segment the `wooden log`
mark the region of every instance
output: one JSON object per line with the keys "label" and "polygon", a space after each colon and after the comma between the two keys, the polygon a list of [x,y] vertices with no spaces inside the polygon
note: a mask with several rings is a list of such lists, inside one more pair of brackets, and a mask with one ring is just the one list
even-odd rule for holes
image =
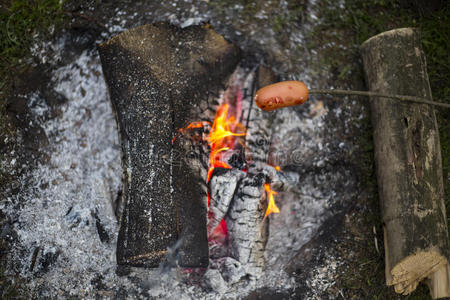
{"label": "wooden log", "polygon": [[206,213],[207,209],[204,172],[205,164],[201,156],[190,155],[193,143],[189,139],[175,138],[179,128],[185,127],[189,122],[201,120],[210,96],[218,94],[239,62],[240,50],[214,31],[209,25],[188,27],[183,29],[164,23],[135,27],[98,46],[104,74],[109,90],[111,102],[117,119],[122,150],[124,211],[122,216],[117,246],[117,263],[138,266],[157,267],[166,255],[168,247],[174,246],[176,241],[180,240],[178,264],[187,267],[206,267],[209,260],[206,227]]}
{"label": "wooden log", "polygon": [[[437,124],[434,109],[430,104],[407,103],[393,99],[372,97],[371,102],[371,112],[374,131],[375,158],[379,193],[384,227],[386,274],[387,285],[393,285],[397,293],[410,294],[424,278],[428,278],[432,296],[436,298],[449,296],[448,268],[449,248],[445,206],[443,199],[443,184],[441,154]],[[369,89],[376,92],[417,96],[431,99],[431,92],[428,79],[425,59],[418,30],[410,28],[403,28],[382,33],[367,40],[361,47],[362,56]]]}

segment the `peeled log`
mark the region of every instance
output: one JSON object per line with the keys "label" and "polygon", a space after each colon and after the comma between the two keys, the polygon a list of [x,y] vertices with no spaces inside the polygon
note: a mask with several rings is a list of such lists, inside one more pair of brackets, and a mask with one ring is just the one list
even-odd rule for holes
{"label": "peeled log", "polygon": [[[433,298],[449,297],[448,264],[449,253],[446,214],[443,198],[443,184],[441,156],[438,129],[434,110],[431,105],[404,102],[392,99],[372,97],[371,102],[371,112],[374,131],[375,158],[384,229],[387,285],[393,285],[397,293],[408,294],[415,290],[419,282],[427,278]],[[431,92],[427,75],[425,58],[418,29],[404,28],[382,33],[369,39],[362,45],[361,50],[369,89],[375,92],[417,96],[431,99]]]}
{"label": "peeled log", "polygon": [[206,222],[207,205],[205,181],[208,156],[196,147],[196,143],[188,138],[180,136],[178,129],[185,127],[188,123],[212,117],[207,113],[211,110],[209,102],[216,98],[239,61],[239,48],[228,42],[208,25],[202,26],[192,26],[184,29],[164,23],[136,27],[123,33],[98,46],[104,74],[118,125],[122,151],[124,209],[121,221],[117,245],[117,263],[126,265],[156,267],[165,259],[168,247],[179,246],[178,264],[185,267],[206,267],[209,261]]}

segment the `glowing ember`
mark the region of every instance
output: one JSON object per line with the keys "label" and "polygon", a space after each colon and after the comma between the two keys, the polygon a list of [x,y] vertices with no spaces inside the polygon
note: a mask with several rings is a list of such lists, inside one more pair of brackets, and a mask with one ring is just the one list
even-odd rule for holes
{"label": "glowing ember", "polygon": [[[190,129],[201,128],[205,127],[206,125],[210,125],[211,123],[207,121],[196,121],[198,122],[193,122],[188,125],[187,127],[183,128],[181,128],[178,130],[180,134],[184,134],[186,132]],[[176,138],[177,138],[178,134],[178,132],[172,139],[172,144],[174,143]]]}
{"label": "glowing ember", "polygon": [[268,206],[266,210],[265,217],[266,217],[272,213],[280,213],[280,211],[276,204],[274,199],[274,195],[277,194],[277,193],[272,190],[269,183],[266,183],[265,186],[265,191],[267,192],[268,202]]}
{"label": "glowing ember", "polygon": [[218,235],[222,235],[226,236],[228,233],[228,227],[226,223],[225,219],[222,219],[220,223],[214,231],[214,233],[212,234]]}
{"label": "glowing ember", "polygon": [[197,128],[201,128],[205,126],[206,124],[210,124],[210,122],[204,121],[200,121],[198,122],[193,122],[188,125],[185,129],[188,130],[186,129]]}

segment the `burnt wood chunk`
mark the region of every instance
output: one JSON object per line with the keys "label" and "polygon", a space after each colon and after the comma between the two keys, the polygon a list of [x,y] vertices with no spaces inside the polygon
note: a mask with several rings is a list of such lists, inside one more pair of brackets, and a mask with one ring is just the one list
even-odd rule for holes
{"label": "burnt wood chunk", "polygon": [[[420,281],[427,278],[433,298],[450,297],[449,289],[448,266],[449,250],[446,213],[443,198],[443,184],[441,156],[438,129],[434,109],[430,104],[407,103],[392,99],[374,97],[371,101],[371,112],[374,131],[375,158],[384,230],[386,269],[386,280],[388,285],[393,285],[397,293],[408,294],[415,290]],[[410,28],[403,28],[385,32],[369,39],[363,44],[361,49],[368,86],[371,91],[389,94],[398,94],[432,98],[428,79],[425,59],[418,30]]]}
{"label": "burnt wood chunk", "polygon": [[220,92],[239,61],[240,50],[214,31],[209,25],[188,27],[183,29],[164,23],[136,27],[123,33],[98,46],[104,74],[118,125],[122,151],[123,181],[123,198],[125,205],[121,218],[117,249],[117,263],[126,265],[156,267],[165,258],[168,247],[172,247],[179,240],[178,265],[186,267],[206,267],[209,261],[206,222],[207,207],[205,189],[204,163],[201,157],[191,157],[192,143],[188,140],[175,137],[179,129],[194,121],[199,121],[210,96]]}
{"label": "burnt wood chunk", "polygon": [[230,237],[231,251],[231,256],[242,264],[246,266],[246,272],[252,276],[259,277],[265,264],[264,252],[268,237],[268,223],[263,219],[268,202],[264,188],[265,179],[264,174],[260,173],[257,176],[249,175],[242,180],[236,192],[226,217],[226,221]]}
{"label": "burnt wood chunk", "polygon": [[225,169],[219,174],[215,174],[212,178],[210,182],[210,189],[211,201],[209,209],[208,228],[208,235],[211,236],[215,230],[227,213],[234,195],[236,191],[239,181],[245,176],[244,172],[238,169]]}

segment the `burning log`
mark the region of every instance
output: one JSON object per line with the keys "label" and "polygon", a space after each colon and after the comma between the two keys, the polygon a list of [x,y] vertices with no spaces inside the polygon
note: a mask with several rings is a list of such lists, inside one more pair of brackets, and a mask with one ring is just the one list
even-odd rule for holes
{"label": "burning log", "polygon": [[208,159],[198,155],[190,155],[193,144],[188,139],[176,138],[178,130],[193,120],[201,120],[212,115],[208,103],[216,97],[239,60],[239,49],[227,41],[208,26],[194,26],[183,29],[162,23],[135,28],[120,34],[99,46],[100,57],[112,104],[117,120],[122,149],[124,211],[122,216],[117,246],[117,263],[138,266],[156,267],[165,257],[168,247],[174,245],[177,240],[181,240],[179,250],[179,265],[189,267],[204,267],[209,264],[206,221],[205,165]]}
{"label": "burning log", "polygon": [[208,229],[208,235],[211,236],[219,224],[224,218],[228,211],[229,207],[237,188],[238,183],[244,176],[244,172],[238,169],[224,169],[222,174],[215,174],[212,178],[210,182],[210,188],[211,192],[210,197],[211,199],[209,208]]}
{"label": "burning log", "polygon": [[[428,282],[433,298],[450,297],[449,288],[448,267],[449,249],[445,207],[443,200],[443,188],[440,147],[438,131],[434,109],[430,104],[406,103],[392,99],[372,97],[371,105],[372,121],[374,128],[375,160],[377,167],[377,176],[384,226],[386,269],[386,285],[394,285],[396,293],[410,294],[424,278],[429,278]],[[431,99],[431,93],[427,75],[425,59],[421,46],[419,31],[409,28],[402,28],[382,33],[366,41],[361,48],[369,89],[376,92],[410,95]]]}
{"label": "burning log", "polygon": [[226,217],[226,221],[230,238],[231,250],[231,256],[237,260],[246,267],[247,273],[258,276],[265,264],[264,253],[268,235],[268,223],[264,222],[264,218],[267,204],[264,186],[265,182],[265,176],[261,173],[255,176],[248,176],[243,179],[235,196],[232,204]]}
{"label": "burning log", "polygon": [[271,133],[271,125],[272,114],[262,111],[253,104],[252,94],[256,87],[275,81],[275,77],[270,69],[260,67],[256,76],[250,74],[245,81],[243,89],[251,92],[247,95],[244,95],[242,103],[243,111],[243,118],[246,122],[247,132],[245,140],[245,159],[248,163],[247,175],[239,182],[237,190],[234,195],[225,218],[230,241],[230,255],[243,265],[247,273],[253,276],[259,276],[265,264],[264,254],[268,236],[268,221],[265,217],[269,202],[266,192],[266,186],[267,174],[263,171],[267,164]]}

